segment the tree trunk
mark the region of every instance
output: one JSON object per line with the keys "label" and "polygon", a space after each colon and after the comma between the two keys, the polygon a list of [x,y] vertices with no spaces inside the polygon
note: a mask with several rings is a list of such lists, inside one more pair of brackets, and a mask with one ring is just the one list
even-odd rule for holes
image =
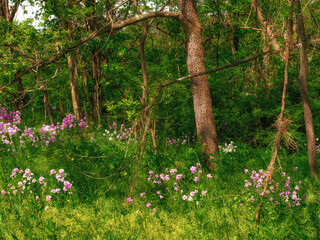
{"label": "tree trunk", "polygon": [[98,123],[100,123],[102,119],[102,108],[101,89],[101,82],[100,84],[101,76],[101,70],[100,55],[97,51],[93,50],[91,54],[92,62],[92,68],[94,84],[94,99],[93,97],[94,105],[94,114],[96,119]]}
{"label": "tree trunk", "polygon": [[300,74],[298,80],[299,87],[302,105],[304,113],[305,126],[306,130],[308,150],[308,154],[310,171],[311,177],[318,180],[318,171],[316,153],[315,137],[312,116],[309,99],[308,92],[307,84],[308,76],[308,69],[307,46],[307,41],[305,33],[304,22],[302,13],[301,9],[300,0],[294,0],[297,7],[296,17],[297,31],[299,39],[300,53]]}
{"label": "tree trunk", "polygon": [[[195,116],[197,132],[198,136],[200,137],[207,154],[214,154],[219,151],[218,144],[218,140],[214,118],[212,104],[207,75],[200,76],[191,78],[191,86],[193,98]],[[187,64],[188,70],[191,75],[196,73],[205,72],[205,59],[202,35],[202,29],[198,17],[196,9],[196,5],[194,0],[179,0],[179,6],[181,13],[185,20],[182,24],[184,28],[187,53]],[[210,168],[214,168],[215,164],[210,161],[211,157],[207,159],[206,163]]]}
{"label": "tree trunk", "polygon": [[77,57],[75,52],[74,52],[67,55],[68,64],[69,76],[71,91],[74,114],[76,117],[78,121],[82,118],[81,108],[79,96],[78,83],[77,63]]}
{"label": "tree trunk", "polygon": [[[68,64],[69,78],[71,90],[72,102],[74,113],[74,114],[79,122],[82,117],[82,114],[80,101],[79,96],[78,79],[77,58],[77,51],[74,51],[67,53],[67,60]],[[74,30],[74,26],[72,20],[71,22],[72,19],[69,20],[61,19],[63,29],[67,31],[68,31],[68,41],[72,41],[75,40]],[[66,3],[67,7],[68,5],[73,3],[67,1]]]}
{"label": "tree trunk", "polygon": [[36,72],[35,80],[38,85],[42,90],[44,97],[45,115],[45,121],[46,119],[47,114],[48,114],[51,124],[55,124],[51,109],[48,96],[48,92],[44,84],[42,83],[40,73],[39,75],[38,68]]}

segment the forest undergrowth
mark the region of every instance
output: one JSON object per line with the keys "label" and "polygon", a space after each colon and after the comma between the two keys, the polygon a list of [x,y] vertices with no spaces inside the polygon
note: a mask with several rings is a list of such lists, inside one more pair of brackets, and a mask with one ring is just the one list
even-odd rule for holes
{"label": "forest undergrowth", "polygon": [[[318,182],[310,180],[307,159],[307,151],[302,146],[298,152],[282,148],[279,153],[275,173],[264,198],[261,195],[272,151],[271,147],[257,147],[235,141],[220,145],[220,155],[215,171],[209,172],[203,165],[201,149],[194,133],[183,133],[178,137],[162,133],[157,136],[158,152],[154,152],[151,139],[147,138],[144,154],[140,154],[141,142],[139,138],[135,139],[131,129],[122,124],[113,123],[105,128],[88,127],[86,119],[77,122],[72,114],[67,115],[61,124],[29,128],[24,126],[19,113],[2,112],[1,134],[3,142],[0,153],[1,160],[0,171],[0,239],[209,239],[319,239],[320,214],[320,190]],[[134,187],[132,183],[136,170],[136,158],[141,158]],[[260,202],[263,202],[260,220],[256,222],[256,213]]]}

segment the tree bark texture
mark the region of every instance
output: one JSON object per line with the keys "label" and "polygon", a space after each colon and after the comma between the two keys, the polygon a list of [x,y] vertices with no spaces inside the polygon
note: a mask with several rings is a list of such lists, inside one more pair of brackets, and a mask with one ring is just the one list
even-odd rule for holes
{"label": "tree bark texture", "polygon": [[[195,116],[197,132],[198,135],[201,139],[207,154],[213,154],[219,151],[217,133],[214,119],[211,96],[207,76],[206,74],[201,76],[191,78],[191,86],[193,98]],[[194,0],[179,0],[179,8],[184,19],[183,24],[185,35],[187,54],[187,66],[190,75],[202,72],[205,72],[205,59],[202,35],[202,29],[197,15],[196,4]],[[211,163],[209,157],[206,163],[211,168],[213,168],[215,164]]]}
{"label": "tree bark texture", "polygon": [[313,123],[312,114],[310,106],[308,91],[307,85],[308,77],[308,68],[307,45],[307,40],[305,32],[304,22],[302,13],[301,9],[300,0],[294,0],[297,8],[296,17],[297,31],[299,39],[300,53],[300,74],[298,80],[299,87],[302,105],[304,113],[305,126],[306,130],[308,150],[308,154],[310,171],[311,177],[318,180],[318,171],[316,153],[315,137]]}

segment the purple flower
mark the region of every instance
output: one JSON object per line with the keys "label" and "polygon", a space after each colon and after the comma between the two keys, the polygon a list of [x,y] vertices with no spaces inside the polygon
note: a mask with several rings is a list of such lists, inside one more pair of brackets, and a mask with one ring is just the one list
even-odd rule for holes
{"label": "purple flower", "polygon": [[170,172],[171,175],[174,175],[175,172],[177,172],[177,169],[171,169]]}
{"label": "purple flower", "polygon": [[177,179],[178,181],[184,176],[182,174],[178,174],[176,177],[176,181]]}
{"label": "purple flower", "polygon": [[55,169],[51,169],[53,170],[50,170],[50,174],[52,175],[56,173]]}
{"label": "purple flower", "polygon": [[133,199],[129,197],[128,199],[127,197],[127,201],[130,205],[133,201]]}
{"label": "purple flower", "polygon": [[194,166],[193,165],[190,169],[191,173],[194,174],[196,173],[196,167]]}

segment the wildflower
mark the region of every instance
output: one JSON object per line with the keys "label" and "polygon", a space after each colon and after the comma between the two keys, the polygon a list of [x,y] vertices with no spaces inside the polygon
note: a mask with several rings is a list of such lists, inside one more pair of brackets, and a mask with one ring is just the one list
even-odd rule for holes
{"label": "wildflower", "polygon": [[196,205],[199,205],[199,201],[196,201]]}
{"label": "wildflower", "polygon": [[49,207],[50,206],[46,206],[44,210],[47,211]]}
{"label": "wildflower", "polygon": [[46,198],[47,201],[51,201],[52,198],[49,194]]}
{"label": "wildflower", "polygon": [[51,169],[53,170],[50,170],[50,174],[52,175],[56,173],[55,169]]}
{"label": "wildflower", "polygon": [[171,175],[174,175],[175,172],[177,172],[177,169],[172,169],[169,171]]}
{"label": "wildflower", "polygon": [[146,193],[140,193],[140,195],[142,198],[145,194]]}
{"label": "wildflower", "polygon": [[156,209],[154,208],[151,210],[154,212],[156,212]]}
{"label": "wildflower", "polygon": [[3,189],[1,192],[2,195],[5,195],[6,193]]}
{"label": "wildflower", "polygon": [[182,199],[185,200],[187,200],[189,198],[185,195],[183,195]]}
{"label": "wildflower", "polygon": [[299,186],[297,184],[294,188],[295,190],[299,190]]}
{"label": "wildflower", "polygon": [[193,165],[190,169],[191,173],[194,174],[196,173],[196,167],[194,166]]}
{"label": "wildflower", "polygon": [[213,177],[211,176],[213,175],[209,174],[208,173],[207,178],[211,179]]}
{"label": "wildflower", "polygon": [[39,196],[37,196],[36,195],[35,200],[39,200]]}
{"label": "wildflower", "polygon": [[281,173],[281,177],[283,177],[287,174],[284,172],[283,172]]}
{"label": "wildflower", "polygon": [[275,198],[273,198],[272,197],[268,199],[271,203],[274,199]]}
{"label": "wildflower", "polygon": [[177,179],[178,181],[184,176],[182,174],[178,174],[176,177],[176,181]]}
{"label": "wildflower", "polygon": [[202,165],[198,162],[197,164],[196,162],[196,166],[199,167]]}
{"label": "wildflower", "polygon": [[133,201],[133,199],[129,197],[128,199],[127,197],[127,203],[131,204]]}
{"label": "wildflower", "polygon": [[196,176],[194,179],[195,182],[198,182],[199,180],[198,176],[197,178]]}
{"label": "wildflower", "polygon": [[190,196],[189,195],[188,201],[193,201],[193,198]]}
{"label": "wildflower", "polygon": [[161,200],[163,197],[162,195],[159,196]]}
{"label": "wildflower", "polygon": [[205,189],[203,192],[202,190],[202,196],[206,196],[207,192]]}
{"label": "wildflower", "polygon": [[246,168],[244,171],[245,174],[249,172],[248,168],[247,170]]}
{"label": "wildflower", "polygon": [[148,208],[152,205],[149,203],[147,203],[146,206]]}
{"label": "wildflower", "polygon": [[299,184],[302,184],[302,181],[300,179]]}

